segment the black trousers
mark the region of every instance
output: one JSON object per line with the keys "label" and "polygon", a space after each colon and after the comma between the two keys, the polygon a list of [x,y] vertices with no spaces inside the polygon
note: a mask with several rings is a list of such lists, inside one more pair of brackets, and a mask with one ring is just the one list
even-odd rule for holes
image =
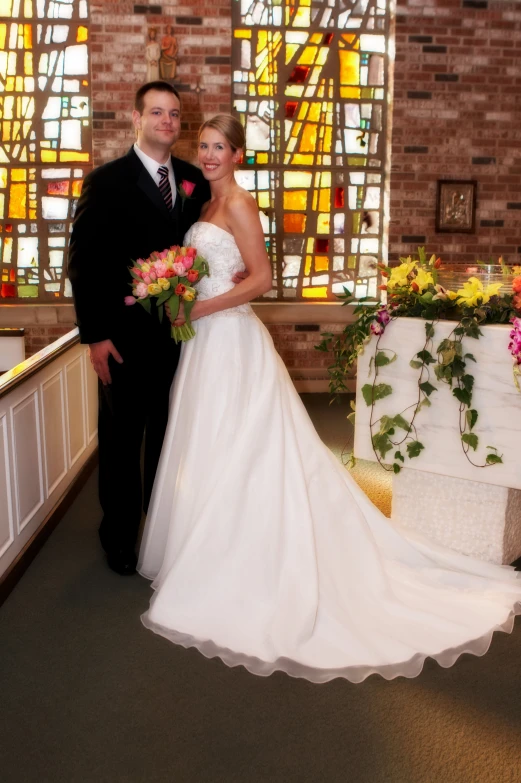
{"label": "black trousers", "polygon": [[[105,387],[99,382],[99,405],[98,428],[99,452],[99,497],[104,516],[99,529],[100,540],[106,551],[135,549],[142,512],[147,510],[167,424],[169,404],[169,392],[179,359],[180,347],[162,331],[158,338],[135,344],[128,348],[117,346],[125,362],[119,364],[110,357],[111,384]],[[144,464],[144,476],[141,470],[141,454],[143,439],[145,437]]]}

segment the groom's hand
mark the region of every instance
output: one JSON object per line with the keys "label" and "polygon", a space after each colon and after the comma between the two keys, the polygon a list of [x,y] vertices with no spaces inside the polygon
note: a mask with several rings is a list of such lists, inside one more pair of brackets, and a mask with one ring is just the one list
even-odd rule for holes
{"label": "groom's hand", "polygon": [[249,275],[249,271],[243,271],[245,272],[240,272],[234,275],[232,279],[233,283],[237,284],[241,282],[246,279]]}
{"label": "groom's hand", "polygon": [[94,343],[89,345],[89,356],[94,369],[103,384],[107,385],[111,383],[111,377],[109,369],[109,356],[113,356],[118,363],[123,363],[123,359],[115,347],[111,340],[105,340],[100,342]]}

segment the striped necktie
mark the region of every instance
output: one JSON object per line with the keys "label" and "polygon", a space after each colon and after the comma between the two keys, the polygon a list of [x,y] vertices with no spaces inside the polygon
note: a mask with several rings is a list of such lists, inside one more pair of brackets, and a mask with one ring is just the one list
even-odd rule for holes
{"label": "striped necktie", "polygon": [[171,212],[173,201],[172,196],[172,192],[170,183],[169,178],[169,172],[168,167],[163,165],[158,168],[158,173],[160,176],[159,189],[165,202],[167,209]]}

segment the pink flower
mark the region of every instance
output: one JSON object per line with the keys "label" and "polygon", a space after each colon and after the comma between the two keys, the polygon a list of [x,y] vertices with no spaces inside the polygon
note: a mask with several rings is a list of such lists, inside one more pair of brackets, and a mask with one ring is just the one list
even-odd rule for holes
{"label": "pink flower", "polygon": [[183,276],[185,272],[185,268],[183,263],[181,262],[177,262],[173,264],[173,271],[174,271],[176,275]]}
{"label": "pink flower", "polygon": [[190,269],[193,265],[194,261],[193,257],[189,256],[186,256],[182,258],[182,263],[185,270],[186,270]]}
{"label": "pink flower", "polygon": [[146,281],[142,281],[144,282],[138,282],[136,286],[135,287],[135,292],[139,299],[143,299],[147,297],[148,295],[148,290]]}
{"label": "pink flower", "polygon": [[127,306],[131,306],[135,304],[137,300],[136,300],[134,296],[129,295],[124,298],[125,305]]}
{"label": "pink flower", "polygon": [[197,252],[196,248],[190,247],[186,249],[186,252],[187,256],[191,256],[195,258],[197,254]]}
{"label": "pink flower", "polygon": [[379,323],[384,327],[389,323],[390,319],[390,315],[387,309],[383,308],[377,313],[376,318]]}
{"label": "pink flower", "polygon": [[166,275],[167,267],[163,260],[156,260],[153,265],[154,269],[154,271],[156,274],[158,278],[163,277]]}
{"label": "pink flower", "polygon": [[163,260],[167,257],[168,253],[168,249],[166,249],[159,253],[157,253],[157,257],[159,260]]}
{"label": "pink flower", "polygon": [[151,270],[149,274],[150,279],[154,282],[157,278],[158,276],[155,271],[153,271]]}
{"label": "pink flower", "polygon": [[139,277],[142,277],[142,272],[138,267],[134,267],[130,270]]}
{"label": "pink flower", "polygon": [[384,332],[384,328],[380,323],[376,322],[372,322],[370,326],[370,329],[373,334],[378,335],[382,334]]}
{"label": "pink flower", "polygon": [[148,274],[143,276],[143,280],[146,285],[149,285],[152,281],[151,277]]}
{"label": "pink flower", "polygon": [[189,198],[192,194],[196,186],[195,183],[185,180],[184,179],[181,183],[180,188],[184,192],[185,196]]}

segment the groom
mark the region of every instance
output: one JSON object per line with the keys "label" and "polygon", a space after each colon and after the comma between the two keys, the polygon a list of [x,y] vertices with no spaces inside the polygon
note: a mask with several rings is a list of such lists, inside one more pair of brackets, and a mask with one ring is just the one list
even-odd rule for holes
{"label": "groom", "polygon": [[[77,208],[70,245],[69,268],[81,341],[89,345],[90,359],[99,378],[99,496],[103,514],[99,534],[110,568],[122,575],[135,573],[136,563],[135,547],[143,507],[147,509],[168,418],[169,391],[178,362],[180,349],[170,337],[170,323],[166,317],[161,324],[153,307],[151,316],[139,305],[126,307],[123,300],[130,292],[130,262],[182,242],[186,232],[199,217],[202,205],[210,199],[210,189],[199,169],[171,155],[170,148],[178,139],[181,127],[179,93],[167,83],[159,81],[145,84],[137,91],[132,118],[138,140],[125,156],[101,166],[86,177]],[[145,440],[143,493],[140,458],[144,436]]]}

